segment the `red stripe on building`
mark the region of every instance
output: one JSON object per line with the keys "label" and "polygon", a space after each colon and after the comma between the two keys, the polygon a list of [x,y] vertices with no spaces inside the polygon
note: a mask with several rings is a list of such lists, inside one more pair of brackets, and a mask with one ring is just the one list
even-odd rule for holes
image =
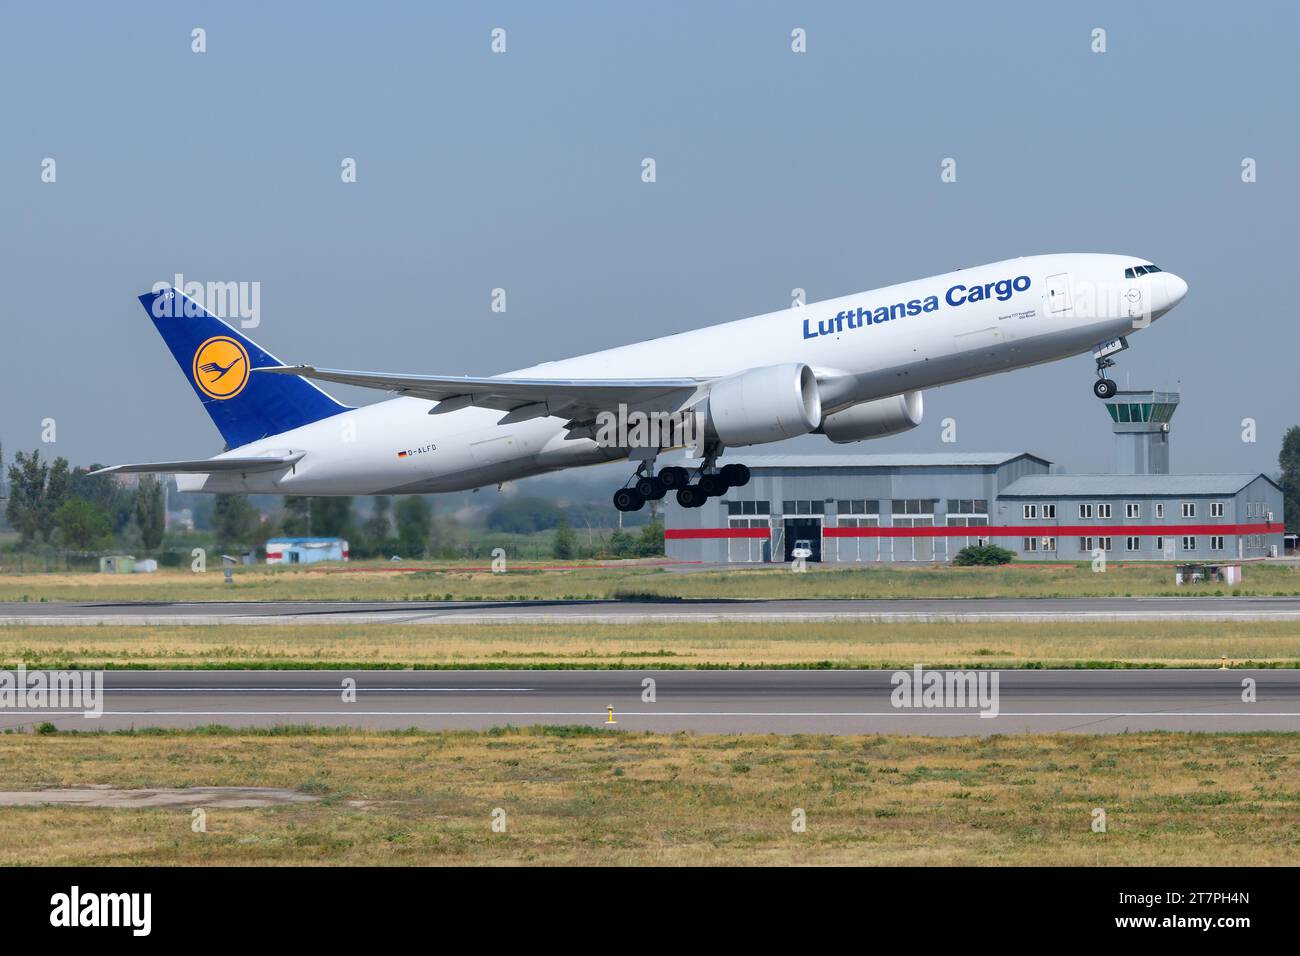
{"label": "red stripe on building", "polygon": [[718,539],[741,538],[766,539],[770,537],[770,529],[764,528],[700,528],[666,529],[664,533],[666,539]]}
{"label": "red stripe on building", "polygon": [[[943,525],[911,527],[824,527],[822,533],[825,538],[927,538],[980,537],[984,538],[1098,536],[1135,536],[1281,534],[1284,526],[1280,523],[1264,524],[1175,524],[1153,525],[1087,525],[951,526]],[[769,528],[710,528],[666,529],[664,538],[672,540],[750,538],[764,539],[770,536]]]}

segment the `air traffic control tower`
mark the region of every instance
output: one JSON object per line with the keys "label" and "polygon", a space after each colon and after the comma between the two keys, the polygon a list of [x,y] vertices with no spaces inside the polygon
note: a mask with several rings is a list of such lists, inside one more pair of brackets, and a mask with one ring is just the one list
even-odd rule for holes
{"label": "air traffic control tower", "polygon": [[1112,429],[1115,436],[1113,469],[1115,474],[1168,474],[1170,470],[1169,445],[1170,422],[1180,400],[1179,393],[1150,390],[1134,390],[1122,389],[1104,403],[1112,420]]}

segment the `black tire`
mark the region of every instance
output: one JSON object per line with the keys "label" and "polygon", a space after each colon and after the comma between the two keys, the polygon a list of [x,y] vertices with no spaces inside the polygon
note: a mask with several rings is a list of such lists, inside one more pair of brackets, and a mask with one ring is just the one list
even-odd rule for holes
{"label": "black tire", "polygon": [[704,475],[699,479],[698,486],[701,492],[707,497],[718,497],[726,493],[728,487],[726,482],[718,475]]}
{"label": "black tire", "polygon": [[695,508],[702,507],[707,499],[700,489],[698,485],[693,484],[689,484],[677,490],[676,495],[677,504],[684,508]]}
{"label": "black tire", "polygon": [[685,468],[674,466],[662,468],[657,477],[666,490],[671,490],[683,488],[689,483],[689,473]]}
{"label": "black tire", "polygon": [[645,500],[632,488],[623,488],[614,493],[613,500],[614,507],[621,512],[632,512],[642,509]]}
{"label": "black tire", "polygon": [[662,499],[668,490],[660,478],[654,477],[642,477],[634,484],[635,491],[646,501]]}
{"label": "black tire", "polygon": [[751,476],[749,468],[745,464],[735,463],[723,466],[720,473],[722,480],[730,487],[742,487],[748,484]]}
{"label": "black tire", "polygon": [[1117,391],[1117,384],[1112,380],[1105,378],[1100,378],[1094,384],[1093,389],[1095,396],[1101,399],[1108,399],[1114,396]]}

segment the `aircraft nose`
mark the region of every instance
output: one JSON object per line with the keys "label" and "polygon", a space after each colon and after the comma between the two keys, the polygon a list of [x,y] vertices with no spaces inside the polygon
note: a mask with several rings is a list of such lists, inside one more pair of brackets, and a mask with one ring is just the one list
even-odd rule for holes
{"label": "aircraft nose", "polygon": [[1164,276],[1165,291],[1169,309],[1178,304],[1186,295],[1189,287],[1185,280],[1175,274],[1166,272]]}

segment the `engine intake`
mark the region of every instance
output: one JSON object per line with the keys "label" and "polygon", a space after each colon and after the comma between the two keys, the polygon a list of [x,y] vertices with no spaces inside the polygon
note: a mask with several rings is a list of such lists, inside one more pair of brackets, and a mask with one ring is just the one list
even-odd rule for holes
{"label": "engine intake", "polygon": [[754,369],[720,380],[711,387],[707,403],[707,431],[726,446],[735,447],[778,441],[809,433],[821,422],[821,403],[815,373],[802,362]]}
{"label": "engine intake", "polygon": [[920,425],[923,415],[923,401],[921,391],[910,391],[903,394],[862,403],[829,415],[822,421],[820,431],[834,443],[847,443],[888,436],[905,431]]}

